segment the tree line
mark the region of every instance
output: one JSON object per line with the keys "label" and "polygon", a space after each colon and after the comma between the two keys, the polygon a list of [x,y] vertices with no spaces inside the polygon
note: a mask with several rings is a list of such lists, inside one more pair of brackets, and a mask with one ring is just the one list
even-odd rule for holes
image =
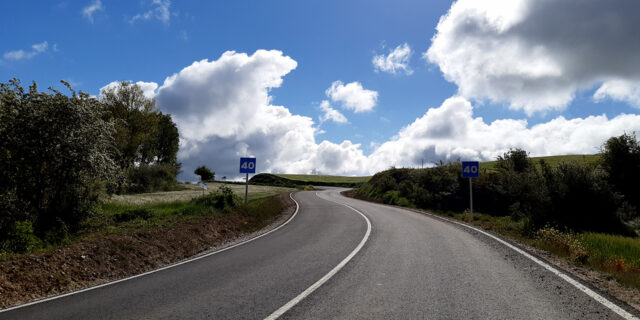
{"label": "tree line", "polygon": [[0,83],[0,251],[21,252],[38,243],[58,243],[76,230],[82,220],[89,216],[100,196],[106,194],[144,192],[175,189],[177,185],[176,177],[180,169],[177,159],[179,137],[178,130],[170,115],[161,113],[155,106],[155,99],[147,99],[139,86],[126,82],[104,89],[98,98],[75,90],[66,82],[61,81],[70,92],[70,96],[50,87],[48,92],[39,91],[35,81],[26,90],[16,78],[6,83]]}
{"label": "tree line", "polygon": [[[524,232],[533,232],[546,226],[577,231],[591,231],[636,236],[636,232],[625,223],[640,218],[640,189],[636,186],[640,175],[640,146],[634,134],[625,134],[608,139],[602,146],[599,161],[595,163],[563,162],[553,167],[543,160],[535,161],[530,158],[525,150],[513,149],[498,157],[495,171],[483,171],[478,178],[473,180],[474,208],[483,213],[496,216],[510,216],[519,221],[524,221]],[[460,212],[468,208],[469,192],[467,178],[461,178],[461,162],[440,162],[434,168],[422,169],[392,168],[374,175],[371,180],[357,190],[360,196],[391,204],[436,210]]]}

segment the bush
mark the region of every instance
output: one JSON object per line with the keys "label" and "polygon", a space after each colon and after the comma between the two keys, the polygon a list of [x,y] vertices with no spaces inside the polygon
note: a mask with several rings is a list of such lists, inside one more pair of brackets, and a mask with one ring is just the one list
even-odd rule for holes
{"label": "bush", "polygon": [[168,191],[175,190],[179,187],[176,179],[177,171],[176,167],[172,165],[162,164],[156,164],[150,165],[142,164],[138,166],[128,169],[126,176],[127,176],[125,191],[129,193],[142,193],[160,191]]}
{"label": "bush", "polygon": [[7,252],[21,253],[30,252],[41,247],[42,243],[39,238],[35,236],[32,224],[29,220],[23,221],[15,221],[8,234],[8,239],[2,242],[1,250]]}
{"label": "bush", "polygon": [[234,208],[241,202],[238,196],[234,194],[231,188],[225,186],[221,186],[218,191],[194,198],[191,201],[196,204],[212,207],[223,210],[228,209]]}
{"label": "bush", "polygon": [[629,205],[628,208],[632,208],[635,210],[627,212],[632,214],[628,214],[624,219],[631,220],[640,215],[640,189],[637,185],[640,178],[640,144],[634,135],[626,134],[608,139],[603,145],[601,149],[601,157],[604,170],[608,173],[608,180],[615,190],[622,194]]}
{"label": "bush", "polygon": [[[99,102],[85,93],[76,94],[67,83],[63,82],[72,92],[71,98],[52,89],[53,93],[40,93],[34,83],[26,93],[15,78],[7,84],[0,83],[0,151],[0,241],[12,240],[19,225],[22,231],[29,229],[19,221],[31,221],[34,234],[42,239],[53,229],[64,227],[74,231],[96,201],[104,182],[114,181],[119,173],[113,159],[113,124],[103,120]],[[15,247],[22,250],[24,246]]]}
{"label": "bush", "polygon": [[133,210],[128,210],[114,215],[114,220],[118,223],[131,221],[137,219],[147,220],[153,217],[153,212],[147,209],[131,209]]}
{"label": "bush", "polygon": [[[513,149],[497,158],[496,171],[482,173],[479,178],[473,180],[474,202],[474,209],[496,216],[510,216],[517,221],[522,221],[525,232],[532,234],[547,225],[579,231],[592,231],[635,236],[635,232],[621,222],[620,217],[631,219],[636,216],[631,215],[635,207],[624,200],[609,184],[607,172],[597,165],[574,163],[561,163],[552,168],[542,160],[537,167],[523,149]],[[420,208],[460,212],[468,208],[468,180],[461,177],[461,166],[459,162],[441,163],[432,168],[424,169],[398,169],[394,168],[378,173],[357,191],[361,197],[378,200],[388,204],[419,207]]]}

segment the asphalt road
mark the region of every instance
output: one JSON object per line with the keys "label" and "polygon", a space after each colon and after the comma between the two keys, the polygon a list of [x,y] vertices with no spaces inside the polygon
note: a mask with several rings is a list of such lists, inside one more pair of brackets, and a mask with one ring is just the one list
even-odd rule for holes
{"label": "asphalt road", "polygon": [[[1,319],[263,319],[292,300],[317,282],[353,253],[353,258],[332,277],[282,315],[283,319],[620,319],[612,311],[539,265],[492,239],[462,227],[407,210],[369,203],[340,196],[336,188],[319,192],[299,192],[293,197],[301,204],[297,216],[282,228],[257,240],[205,258],[119,283],[2,313]],[[367,220],[353,209],[360,211],[369,219],[372,226],[370,236],[364,241],[368,228]],[[364,243],[359,252],[353,250]]]}

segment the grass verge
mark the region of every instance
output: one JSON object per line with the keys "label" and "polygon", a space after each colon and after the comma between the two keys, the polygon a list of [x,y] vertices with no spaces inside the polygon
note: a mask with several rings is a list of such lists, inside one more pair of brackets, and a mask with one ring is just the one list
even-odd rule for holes
{"label": "grass verge", "polygon": [[460,214],[446,215],[454,218],[497,233],[565,258],[572,264],[589,267],[595,270],[608,274],[616,279],[622,285],[640,290],[640,238],[635,238],[597,233],[574,233],[570,231],[561,231],[552,227],[548,227],[538,230],[534,235],[526,235],[524,231],[524,222],[515,220],[511,217],[496,217],[484,214],[473,213],[473,221],[470,221],[468,214]]}

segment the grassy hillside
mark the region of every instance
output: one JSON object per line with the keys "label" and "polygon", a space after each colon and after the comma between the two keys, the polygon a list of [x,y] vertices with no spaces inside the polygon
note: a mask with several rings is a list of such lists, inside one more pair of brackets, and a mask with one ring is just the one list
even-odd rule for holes
{"label": "grassy hillside", "polygon": [[334,183],[355,183],[366,182],[370,180],[371,176],[360,177],[358,176],[353,177],[343,176],[319,175],[290,174],[274,174],[274,175],[294,181],[300,181],[309,184]]}
{"label": "grassy hillside", "polygon": [[[106,202],[111,203],[140,205],[144,204],[165,203],[177,201],[188,201],[196,197],[203,195],[203,190],[199,185],[191,184],[184,184],[185,189],[178,191],[160,192],[122,195],[112,195]],[[248,195],[250,200],[267,197],[296,190],[292,188],[257,185],[249,185]],[[208,190],[204,193],[211,193],[216,191],[223,185],[230,188],[237,195],[244,199],[245,188],[244,184],[234,184],[214,182],[207,182]]]}
{"label": "grassy hillside", "polygon": [[347,177],[339,176],[317,175],[305,175],[283,174],[274,174],[262,173],[257,175],[256,175],[250,179],[250,184],[286,187],[291,187],[307,185],[320,185],[329,186],[354,187],[360,184],[368,181],[371,177]]}
{"label": "grassy hillside", "polygon": [[[554,167],[561,162],[592,163],[596,162],[600,160],[600,155],[596,154],[592,155],[564,155],[554,156],[536,157],[532,157],[531,160],[533,160],[534,164],[538,165],[539,160],[545,160],[550,166]],[[480,170],[486,169],[488,171],[494,171],[497,161],[491,161],[487,162],[480,162]]]}

